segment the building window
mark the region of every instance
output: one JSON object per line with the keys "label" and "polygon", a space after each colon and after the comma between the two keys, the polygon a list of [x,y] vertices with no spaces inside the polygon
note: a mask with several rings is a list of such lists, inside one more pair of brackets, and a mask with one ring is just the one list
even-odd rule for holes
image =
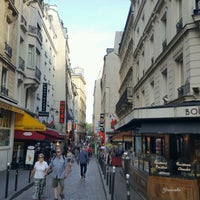
{"label": "building window", "polygon": [[28,66],[30,67],[34,67],[34,46],[30,44],[29,43],[28,52]]}

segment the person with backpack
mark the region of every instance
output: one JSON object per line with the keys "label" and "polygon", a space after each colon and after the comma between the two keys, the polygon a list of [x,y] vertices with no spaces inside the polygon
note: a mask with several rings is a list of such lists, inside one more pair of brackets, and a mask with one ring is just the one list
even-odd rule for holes
{"label": "person with backpack", "polygon": [[77,164],[80,164],[80,171],[81,179],[85,178],[87,170],[87,164],[89,164],[88,152],[86,151],[84,147],[83,147],[80,152],[78,156]]}
{"label": "person with backpack", "polygon": [[65,200],[63,199],[65,198],[63,193],[64,191],[64,180],[67,176],[69,172],[68,171],[68,163],[66,158],[63,154],[62,156],[62,152],[60,148],[57,148],[56,151],[56,155],[54,157],[53,156],[49,165],[49,169],[53,170],[52,171],[52,177],[53,177],[52,181],[52,185],[54,189],[54,200],[58,200],[58,185],[60,185],[60,196],[61,200]]}

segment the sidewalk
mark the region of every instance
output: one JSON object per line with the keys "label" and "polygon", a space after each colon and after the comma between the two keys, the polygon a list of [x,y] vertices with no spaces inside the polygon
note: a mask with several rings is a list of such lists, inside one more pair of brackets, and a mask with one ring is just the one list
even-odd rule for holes
{"label": "sidewalk", "polygon": [[25,190],[33,185],[33,182],[30,182],[29,184],[29,170],[25,170],[21,169],[18,170],[18,176],[16,180],[16,170],[11,170],[10,168],[9,173],[8,185],[7,194],[7,198],[5,198],[6,192],[6,186],[7,174],[7,170],[3,171],[0,172],[0,199],[2,200],[7,199],[5,200],[10,200],[12,199],[19,194]]}
{"label": "sidewalk", "polygon": [[[113,199],[116,200],[127,200],[128,198],[128,193],[126,179],[121,167],[115,167],[115,177],[114,188],[114,192]],[[107,200],[111,200],[111,192],[109,192],[109,182],[107,185],[107,179],[104,175],[101,169],[100,164],[99,166],[98,164],[101,175],[104,188],[106,194]],[[129,194],[130,200],[144,200],[139,194],[136,189],[134,189],[130,184],[130,196]],[[113,169],[113,167],[109,167],[109,171],[112,171]]]}

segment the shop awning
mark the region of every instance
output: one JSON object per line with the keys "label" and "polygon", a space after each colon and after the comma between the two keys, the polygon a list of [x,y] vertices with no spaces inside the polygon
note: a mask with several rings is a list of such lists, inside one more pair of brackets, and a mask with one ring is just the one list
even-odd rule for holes
{"label": "shop awning", "polygon": [[131,131],[123,131],[125,132],[120,132],[113,135],[111,139],[111,141],[116,142],[128,142],[132,141],[132,135]]}
{"label": "shop awning", "polygon": [[10,104],[6,103],[1,100],[0,101],[0,108],[2,108],[6,110],[9,110],[16,113],[19,113],[23,114],[24,112],[22,109],[18,108],[17,107]]}
{"label": "shop awning", "polygon": [[17,140],[43,140],[45,139],[45,135],[43,135],[39,133],[34,131],[29,131],[31,132],[24,131],[16,130],[14,134],[14,139]]}
{"label": "shop awning", "polygon": [[15,130],[30,131],[44,131],[46,130],[46,126],[42,124],[42,123],[35,119],[31,116],[25,112],[22,114],[16,113],[15,120]]}
{"label": "shop awning", "polygon": [[40,132],[40,133],[45,135],[46,137],[46,139],[53,139],[51,140],[60,139],[64,139],[65,137],[65,135],[63,135],[56,130],[54,129],[46,128],[46,131]]}

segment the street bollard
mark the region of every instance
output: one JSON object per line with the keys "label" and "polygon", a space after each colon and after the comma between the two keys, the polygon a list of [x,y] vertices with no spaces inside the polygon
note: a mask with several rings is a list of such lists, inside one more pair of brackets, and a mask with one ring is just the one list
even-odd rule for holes
{"label": "street bollard", "polygon": [[111,185],[112,181],[111,183],[112,178],[112,174],[110,170],[109,175],[109,194],[111,194]]}
{"label": "street bollard", "polygon": [[127,192],[127,200],[130,200],[130,185],[129,181],[130,175],[128,174],[126,174],[126,178]]}
{"label": "street bollard", "polygon": [[10,163],[7,163],[7,169],[6,182],[5,194],[5,198],[7,198],[8,194],[8,191],[9,179],[10,165]]}
{"label": "street bollard", "polygon": [[111,199],[112,200],[114,199],[114,189],[115,183],[114,185],[115,181],[115,166],[113,166],[113,171],[112,182],[112,186]]}
{"label": "street bollard", "polygon": [[28,183],[32,182],[31,181],[31,168],[29,171]]}
{"label": "street bollard", "polygon": [[106,170],[106,184],[108,187],[108,179],[109,167],[107,165]]}
{"label": "street bollard", "polygon": [[18,179],[18,169],[16,169],[15,178],[15,191],[17,191],[17,187]]}

